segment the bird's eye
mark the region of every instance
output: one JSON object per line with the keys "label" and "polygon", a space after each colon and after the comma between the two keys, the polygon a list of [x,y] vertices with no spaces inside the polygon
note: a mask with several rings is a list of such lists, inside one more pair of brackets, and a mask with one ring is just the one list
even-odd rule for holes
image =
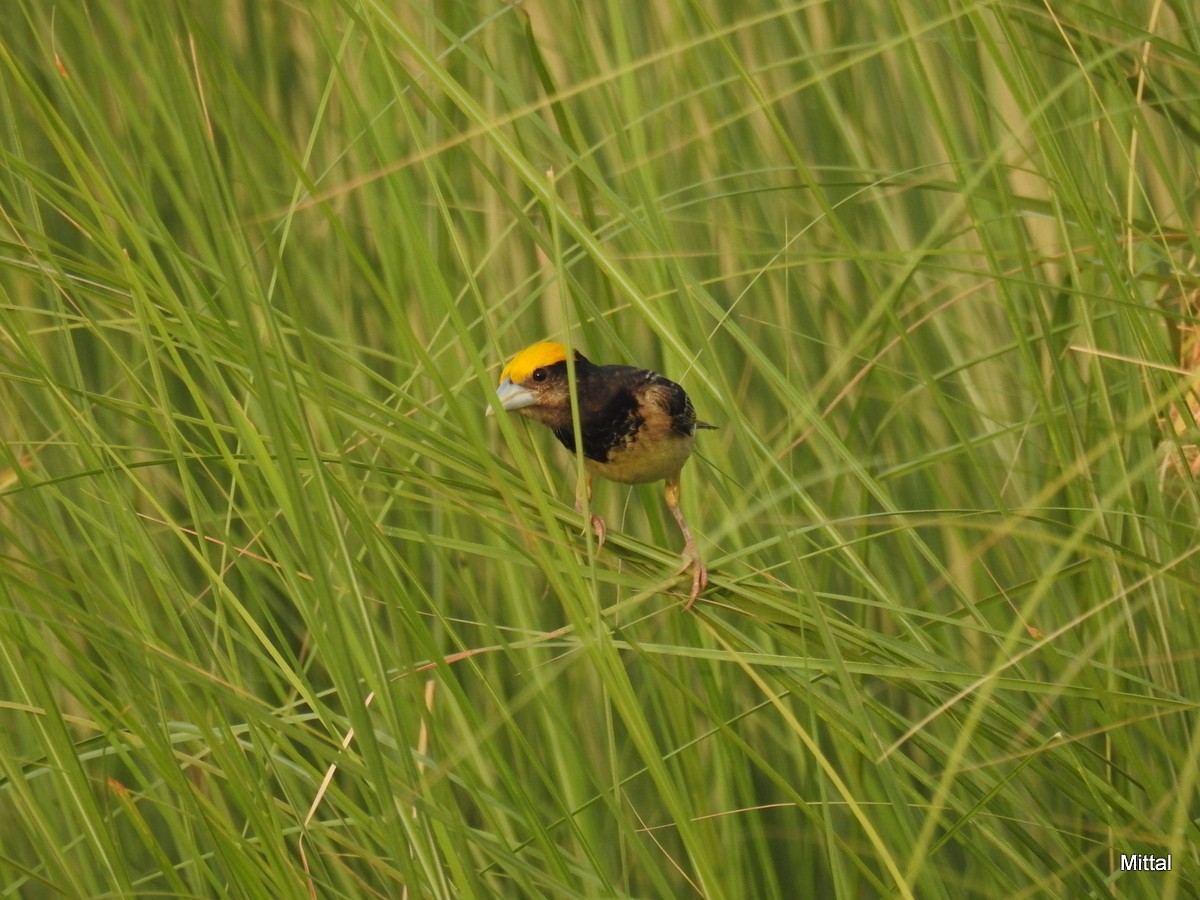
{"label": "bird's eye", "polygon": [[535,382],[541,382],[545,380],[547,376],[546,370],[543,368],[536,368],[532,374],[532,380]]}

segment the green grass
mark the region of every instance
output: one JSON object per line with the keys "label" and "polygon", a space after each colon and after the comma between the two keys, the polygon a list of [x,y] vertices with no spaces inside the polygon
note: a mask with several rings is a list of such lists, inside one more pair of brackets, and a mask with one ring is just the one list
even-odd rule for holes
{"label": "green grass", "polygon": [[[1200,124],[1200,22],[1190,4],[866,3],[44,3],[10,0],[0,14],[0,895],[29,896],[460,897],[1195,897],[1200,698],[1196,481],[1173,462],[1195,442],[1179,345],[1192,346]],[[701,417],[714,423],[684,474],[684,505],[713,578],[692,614],[677,569],[680,539],[656,487],[597,486],[610,540],[599,554],[572,509],[575,465],[546,432],[516,417],[483,417],[503,361],[542,337],[569,340],[597,361],[650,365],[685,385]],[[1172,855],[1171,873],[1121,872],[1121,854]]]}

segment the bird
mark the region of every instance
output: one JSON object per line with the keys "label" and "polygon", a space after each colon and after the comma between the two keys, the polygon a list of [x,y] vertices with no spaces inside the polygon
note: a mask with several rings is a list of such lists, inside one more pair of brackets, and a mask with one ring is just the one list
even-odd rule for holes
{"label": "bird", "polygon": [[[585,495],[590,502],[594,475],[627,485],[664,481],[664,498],[684,537],[681,573],[693,569],[692,588],[684,610],[690,610],[708,583],[708,573],[680,507],[680,472],[692,453],[696,430],[718,427],[697,419],[691,400],[681,386],[654,371],[625,365],[596,365],[576,349],[574,356],[574,376],[577,389],[585,480],[574,507],[582,513]],[[496,401],[504,411],[516,412],[550,428],[560,443],[572,454],[577,450],[567,363],[568,350],[561,342],[541,341],[519,351],[501,371]],[[607,529],[602,518],[594,514],[589,519],[601,548]],[[488,406],[485,415],[493,415],[494,406]]]}

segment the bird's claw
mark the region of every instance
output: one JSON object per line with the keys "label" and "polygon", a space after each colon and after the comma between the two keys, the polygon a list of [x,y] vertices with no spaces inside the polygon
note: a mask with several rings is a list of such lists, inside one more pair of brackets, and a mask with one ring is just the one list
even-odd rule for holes
{"label": "bird's claw", "polygon": [[590,515],[590,527],[596,536],[597,542],[596,548],[597,552],[603,547],[606,535],[606,526],[604,520],[599,516],[594,513]]}
{"label": "bird's claw", "polygon": [[683,564],[678,573],[683,574],[689,568],[693,569],[692,589],[688,599],[684,606],[685,611],[690,611],[700,595],[708,584],[708,574],[707,569],[693,547],[686,547],[683,554]]}
{"label": "bird's claw", "polygon": [[[585,534],[589,526],[597,537],[597,553],[602,548],[605,541],[606,533],[606,526],[603,518],[594,513],[590,513],[589,525],[585,526],[583,533]],[[576,511],[583,514],[583,502],[582,498],[576,501],[575,507]]]}

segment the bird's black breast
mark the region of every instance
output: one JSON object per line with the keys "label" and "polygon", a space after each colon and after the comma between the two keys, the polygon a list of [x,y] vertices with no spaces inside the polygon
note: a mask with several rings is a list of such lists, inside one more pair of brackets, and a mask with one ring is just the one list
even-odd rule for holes
{"label": "bird's black breast", "polygon": [[[585,458],[601,463],[608,462],[613,451],[629,445],[651,419],[657,430],[667,423],[667,429],[683,436],[694,434],[695,416],[691,402],[682,388],[657,373],[628,366],[591,366],[576,370],[580,392],[580,430]],[[569,420],[553,429],[556,437],[571,452],[575,451],[574,431]]]}
{"label": "bird's black breast", "polygon": [[[600,462],[606,462],[611,450],[631,440],[642,426],[643,418],[639,411],[639,401],[633,389],[637,386],[629,383],[627,379],[617,379],[610,376],[603,378],[590,378],[580,384],[580,430],[585,458]],[[569,421],[565,427],[554,428],[554,432],[559,441],[571,452],[576,450],[574,430]]]}

